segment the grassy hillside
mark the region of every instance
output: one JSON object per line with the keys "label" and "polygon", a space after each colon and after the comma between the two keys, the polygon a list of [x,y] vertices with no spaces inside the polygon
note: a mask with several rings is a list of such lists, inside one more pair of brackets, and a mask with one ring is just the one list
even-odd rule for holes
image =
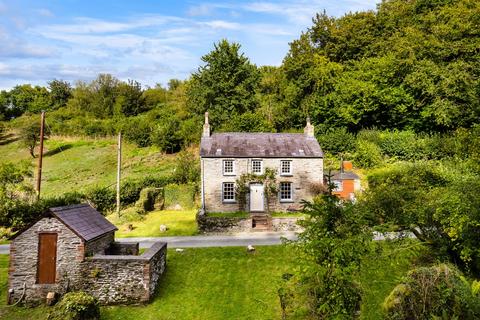
{"label": "grassy hillside", "polygon": [[[45,152],[42,181],[42,196],[52,196],[71,191],[82,191],[94,185],[108,186],[115,184],[117,154],[115,138],[92,139],[88,138],[64,137],[54,136],[45,142]],[[139,178],[145,176],[162,176],[170,174],[173,170],[174,155],[164,155],[155,147],[140,148],[130,143],[123,143],[122,178]],[[26,160],[31,161],[36,167],[37,159],[32,159],[27,150],[12,133],[0,143],[0,162]]]}

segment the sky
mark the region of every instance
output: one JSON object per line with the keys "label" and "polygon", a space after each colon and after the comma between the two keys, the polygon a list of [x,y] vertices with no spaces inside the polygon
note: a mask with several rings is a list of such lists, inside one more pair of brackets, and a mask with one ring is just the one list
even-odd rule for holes
{"label": "sky", "polygon": [[201,57],[212,50],[214,43],[224,38],[241,44],[243,53],[256,65],[280,65],[289,48],[289,42],[295,39],[312,24],[311,20],[315,13],[326,11],[329,16],[340,16],[349,12],[375,9],[377,0],[278,0],[232,1],[214,0],[210,1],[122,0],[46,0],[42,1],[28,0],[0,0],[0,89],[9,89],[18,84],[44,85],[52,79],[66,80],[74,84],[76,80],[90,81],[100,73],[109,73],[122,80],[135,79],[145,86],[165,85],[169,79],[186,79],[202,64]]}

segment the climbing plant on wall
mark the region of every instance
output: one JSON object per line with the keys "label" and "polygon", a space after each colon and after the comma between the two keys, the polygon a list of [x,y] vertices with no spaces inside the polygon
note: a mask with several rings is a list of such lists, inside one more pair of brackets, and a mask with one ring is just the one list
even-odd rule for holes
{"label": "climbing plant on wall", "polygon": [[276,170],[271,168],[266,167],[263,174],[260,175],[251,173],[242,174],[236,181],[236,196],[240,205],[240,209],[245,210],[247,195],[249,192],[251,183],[260,183],[264,185],[264,190],[265,198],[267,199],[266,204],[267,212],[270,212],[269,205],[270,199],[275,196],[278,192],[278,188],[276,180]]}

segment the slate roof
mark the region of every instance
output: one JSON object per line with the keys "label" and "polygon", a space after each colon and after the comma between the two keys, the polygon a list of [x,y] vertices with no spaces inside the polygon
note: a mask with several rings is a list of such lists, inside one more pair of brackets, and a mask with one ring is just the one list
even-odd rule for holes
{"label": "slate roof", "polygon": [[345,171],[343,172],[339,171],[331,171],[332,176],[332,180],[353,180],[360,179],[360,177],[358,175],[351,171]]}
{"label": "slate roof", "polygon": [[109,232],[118,230],[113,224],[106,219],[103,215],[88,204],[78,204],[67,206],[50,208],[49,211],[57,218],[80,237],[86,241],[92,240]]}
{"label": "slate roof", "polygon": [[200,148],[200,157],[242,157],[277,158],[281,157],[296,158],[323,158],[323,152],[317,140],[313,137],[309,137],[301,133],[215,133],[208,137],[202,137]]}

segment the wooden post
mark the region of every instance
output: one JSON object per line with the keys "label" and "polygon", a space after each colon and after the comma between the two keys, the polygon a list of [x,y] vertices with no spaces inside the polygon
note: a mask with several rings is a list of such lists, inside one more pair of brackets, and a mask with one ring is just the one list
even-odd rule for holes
{"label": "wooden post", "polygon": [[120,211],[121,207],[120,202],[120,190],[121,170],[121,163],[122,145],[121,147],[122,141],[122,136],[120,131],[118,136],[117,151],[117,174],[116,195],[116,207],[117,215],[120,216]]}
{"label": "wooden post", "polygon": [[40,138],[39,155],[37,173],[37,182],[36,186],[37,196],[37,200],[41,199],[40,198],[41,185],[42,173],[43,158],[44,138],[44,132],[45,116],[45,112],[42,111],[41,115],[40,132]]}

